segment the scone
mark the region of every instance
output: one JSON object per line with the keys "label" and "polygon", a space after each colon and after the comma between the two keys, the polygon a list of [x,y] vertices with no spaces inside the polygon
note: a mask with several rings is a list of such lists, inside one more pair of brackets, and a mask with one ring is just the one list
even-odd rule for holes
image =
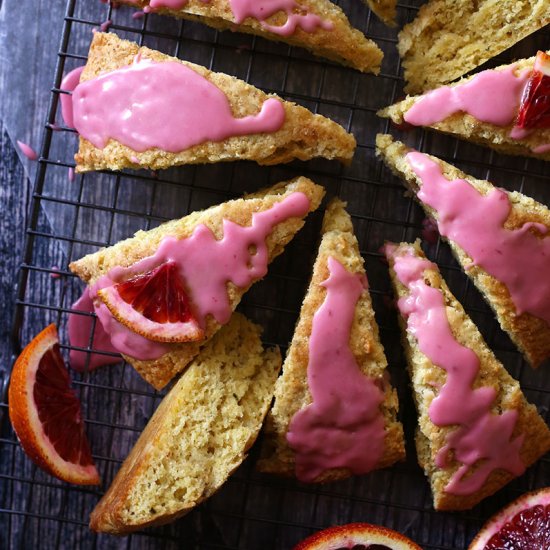
{"label": "scone", "polygon": [[404,90],[409,93],[419,93],[452,81],[462,76],[550,22],[550,0],[481,0],[474,2],[470,0],[431,0],[421,7],[414,21],[405,26],[399,34],[398,49],[403,62],[404,74],[407,85]]}
{"label": "scone", "polygon": [[547,275],[550,271],[550,240],[547,235],[550,227],[550,212],[547,207],[520,193],[495,188],[490,182],[473,178],[437,158],[408,149],[403,143],[395,142],[387,135],[378,135],[377,140],[377,152],[392,171],[403,179],[404,184],[414,195],[429,217],[435,220],[440,234],[447,240],[456,258],[492,308],[501,326],[534,367],[550,356],[550,280]]}
{"label": "scone", "polygon": [[[412,96],[380,111],[379,115],[390,119],[397,124],[407,123],[415,126],[425,126],[466,140],[485,145],[503,153],[525,155],[550,161],[550,105],[542,107],[541,94],[550,92],[550,56],[540,51],[536,58],[524,59],[512,64],[485,71],[451,85],[442,87],[419,96]],[[534,91],[531,98],[526,91],[534,88],[533,83],[541,78],[546,82],[546,90]]]}
{"label": "scone", "polygon": [[336,123],[295,104],[267,94],[240,80],[120,39],[115,34],[95,33],[86,65],[77,79],[71,72],[62,83],[62,90],[73,92],[71,96],[64,94],[64,118],[68,126],[75,127],[80,136],[79,149],[75,156],[77,172],[106,169],[117,170],[130,167],[160,169],[176,165],[241,160],[253,160],[266,166],[296,159],[307,160],[318,156],[347,162],[351,160],[356,144],[354,137]]}
{"label": "scone", "polygon": [[379,72],[383,53],[373,41],[365,37],[363,33],[351,26],[345,14],[339,7],[328,0],[254,0],[254,2],[239,0],[194,0],[166,3],[161,0],[122,0],[120,4],[128,4],[148,11],[201,22],[217,29],[243,32],[305,48],[317,55],[357,69],[364,72]]}
{"label": "scone", "polygon": [[[305,216],[318,207],[324,194],[323,188],[302,177],[202,211],[194,212],[181,219],[171,221],[149,231],[140,231],[133,237],[71,263],[69,268],[88,285],[84,295],[72,308],[77,311],[95,311],[99,319],[96,328],[109,336],[114,346],[145,380],[158,389],[164,386],[189,363],[199,350],[227,321],[249,287],[266,274],[269,263],[280,254],[304,224]],[[73,348],[87,348],[90,331],[72,331],[69,325],[69,334],[81,334],[82,342],[71,341]],[[85,316],[71,315],[69,323],[80,323]]]}
{"label": "scone", "polygon": [[386,244],[385,251],[389,264],[392,283],[397,298],[404,346],[419,419],[416,440],[418,459],[431,485],[435,510],[462,510],[469,509],[517,476],[550,449],[550,431],[534,406],[527,402],[517,381],[513,379],[487,346],[475,325],[449,290],[436,265],[426,259],[417,243]]}
{"label": "scone", "polygon": [[366,0],[368,5],[373,12],[387,25],[392,27],[396,27],[396,17],[397,9],[396,11],[397,0]]}
{"label": "scone", "polygon": [[391,465],[405,457],[403,430],[397,419],[398,403],[396,391],[390,385],[385,357],[373,311],[363,262],[350,218],[340,200],[334,200],[328,205],[323,224],[323,234],[311,281],[301,309],[300,316],[284,365],[283,374],[277,382],[274,403],[267,420],[261,458],[257,466],[260,471],[295,477],[304,482],[323,482],[346,478],[353,474],[362,474]]}
{"label": "scone", "polygon": [[205,347],[161,403],[121,467],[111,486],[91,514],[90,527],[95,531],[116,534],[128,533],[148,526],[165,524],[185,514],[219,489],[235,469],[242,463],[258,434],[273,395],[274,385],[281,366],[281,358],[278,349],[263,349],[260,339],[260,328],[236,312],[230,321]]}

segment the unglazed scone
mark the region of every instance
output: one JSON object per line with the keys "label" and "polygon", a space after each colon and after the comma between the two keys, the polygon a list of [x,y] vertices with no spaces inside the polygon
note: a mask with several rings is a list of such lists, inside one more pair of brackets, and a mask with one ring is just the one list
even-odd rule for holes
{"label": "unglazed scone", "polygon": [[[165,62],[180,64],[202,77],[209,83],[222,92],[228,102],[233,117],[241,119],[247,116],[258,117],[264,103],[271,99],[281,101],[284,113],[282,125],[275,131],[228,137],[219,141],[207,141],[198,143],[178,152],[171,152],[154,147],[139,152],[113,139],[108,139],[103,147],[94,146],[90,141],[80,135],[79,150],[75,156],[77,172],[106,169],[115,170],[131,167],[162,169],[175,165],[238,160],[252,160],[265,165],[287,162],[294,159],[306,160],[319,156],[346,162],[351,160],[356,144],[354,137],[336,123],[320,115],[315,115],[306,109],[293,103],[280,100],[274,95],[269,95],[240,80],[225,74],[212,72],[204,67],[177,59],[119,38],[115,34],[95,33],[90,49],[87,63],[80,77],[80,85],[122,69],[145,63],[161,64]],[[84,99],[83,111],[85,117],[87,107]],[[96,103],[102,104],[100,97]],[[198,98],[197,109],[201,105]]]}
{"label": "unglazed scone", "polygon": [[419,93],[452,81],[462,76],[550,22],[550,0],[482,0],[474,2],[467,0],[431,0],[421,7],[414,21],[405,26],[399,34],[398,50],[403,61],[404,74],[407,85],[404,90],[409,93]]}
{"label": "unglazed scone", "polygon": [[278,349],[263,349],[260,337],[260,328],[236,312],[231,319],[203,349],[161,403],[118,472],[111,486],[91,514],[90,527],[95,531],[116,534],[124,534],[149,526],[165,524],[187,513],[198,504],[216,492],[246,457],[259,432],[273,395],[274,385],[281,366],[281,358]]}
{"label": "unglazed scone", "polygon": [[396,26],[396,8],[397,0],[366,0],[369,7],[383,22],[389,26],[394,27]]}
{"label": "unglazed scone", "polygon": [[[254,6],[242,6],[248,2],[236,0],[189,0],[188,2],[172,3],[173,8],[162,6],[149,0],[122,0],[121,4],[127,4],[174,17],[199,21],[217,29],[237,31],[258,35],[271,40],[281,41],[310,50],[314,54],[357,69],[364,72],[379,72],[383,53],[373,41],[365,37],[363,33],[351,26],[345,14],[339,7],[328,0],[299,0],[290,8],[291,2],[280,2],[278,10],[270,16],[261,20],[251,15],[245,16]],[[285,25],[288,19],[287,8],[292,15],[297,14],[305,15],[316,20],[305,24],[307,31],[300,25],[300,20],[290,22],[291,27],[296,25],[294,32],[287,33]],[[260,7],[260,12],[272,11],[275,2],[271,0]]]}
{"label": "unglazed scone", "polygon": [[[522,96],[533,70],[535,56],[515,63],[488,70],[450,85],[429,92],[423,95],[411,96],[380,111],[379,116],[389,118],[396,124],[408,123],[417,126],[425,126],[459,138],[481,144],[507,154],[524,155],[542,159],[550,160],[550,128],[535,128],[521,132],[516,126]],[[495,102],[495,94],[499,95],[500,101]]]}
{"label": "unglazed scone", "polygon": [[520,474],[550,449],[550,431],[534,406],[527,402],[517,381],[513,379],[487,346],[477,328],[448,288],[436,265],[426,260],[418,243],[412,244],[386,245],[385,249],[389,264],[392,283],[398,302],[403,342],[418,415],[416,442],[418,460],[430,482],[435,509],[440,510],[468,510]]}
{"label": "unglazed scone", "polygon": [[[178,220],[174,220],[148,231],[140,231],[130,238],[71,263],[69,269],[89,285],[87,291],[93,291],[94,310],[105,313],[104,305],[95,294],[102,280],[115,270],[130,268],[156,255],[161,245],[171,239],[178,243],[188,242],[199,226],[208,228],[218,242],[225,236],[223,225],[230,221],[237,227],[250,227],[256,213],[268,213],[297,197],[305,201],[303,215],[279,218],[265,239],[265,259],[268,264],[280,254],[304,224],[304,216],[318,207],[324,195],[324,189],[306,178],[301,177],[289,182],[284,182],[240,199],[232,200],[202,211],[194,212]],[[220,329],[222,324],[211,314],[205,317],[204,335],[200,340],[180,343],[163,343],[161,348],[156,347],[150,359],[135,358],[131,352],[143,343],[147,346],[149,342],[140,336],[136,345],[136,335],[127,331],[121,335],[129,334],[131,339],[122,352],[125,359],[137,370],[140,375],[157,389],[164,387],[175,375],[182,371],[205,343]],[[228,314],[235,309],[243,295],[258,277],[254,276],[246,286],[236,286],[229,277],[225,285]],[[121,325],[111,315],[102,324],[110,335],[121,329]],[[209,263],[207,270],[221,269],[217,264],[221,259]],[[200,286],[201,277],[212,274],[200,272],[196,274]],[[107,288],[112,287],[112,282],[107,281]],[[188,265],[192,272],[194,265]],[[122,281],[129,277],[124,275]]]}
{"label": "unglazed scone", "polygon": [[[365,276],[364,264],[350,218],[341,201],[335,199],[328,205],[323,224],[323,234],[309,287],[303,302],[295,332],[284,363],[283,373],[277,382],[274,405],[267,418],[261,458],[257,466],[260,471],[288,476],[297,476],[301,481],[322,482],[345,478],[355,473],[362,473],[389,466],[405,457],[403,430],[397,418],[398,405],[397,394],[391,385],[386,371],[387,363],[380,340]],[[305,428],[305,437],[315,435],[304,450],[299,430],[304,431],[296,419],[313,405],[322,407],[305,423],[312,429]],[[312,389],[308,380],[321,378],[332,387],[333,402],[328,413],[321,408],[332,399],[322,390]],[[367,414],[368,420],[358,416],[338,417],[340,411],[347,409],[348,413],[356,406],[369,407],[369,398],[378,400]],[[330,315],[329,336],[325,339],[321,332],[322,315]],[[363,432],[369,422],[378,422],[379,431]],[[339,292],[346,302],[337,305],[332,301]],[[345,293],[354,285],[358,285],[352,298]],[[354,364],[340,362],[347,353]],[[357,388],[370,385],[370,392],[361,393]],[[316,343],[325,346],[329,340],[328,348],[314,349]],[[376,448],[376,453],[367,460],[368,451]],[[342,326],[346,327],[342,339],[338,332]],[[356,376],[351,383],[349,377],[353,368]],[[318,364],[316,354],[323,355]]]}
{"label": "unglazed scone", "polygon": [[[476,179],[435,157],[415,152],[388,135],[377,135],[377,152],[394,174],[400,177],[405,185],[414,195],[429,217],[436,221],[440,233],[448,242],[456,258],[493,310],[501,326],[532,365],[537,366],[550,355],[550,330],[546,305],[550,295],[545,276],[547,270],[544,266],[550,257],[544,250],[550,243],[543,235],[550,226],[550,212],[547,207],[518,192],[508,192],[495,188],[489,181]],[[443,220],[437,210],[419,196],[425,183],[420,175],[414,170],[408,153],[415,154],[414,159],[432,171],[438,181],[430,189],[463,189],[470,194],[466,202],[450,197],[446,200],[446,207],[459,207],[463,204],[463,209],[450,214],[446,213]],[[461,245],[456,241],[460,238],[456,232],[442,229],[442,225],[453,221],[470,230],[480,223],[476,237]],[[486,243],[486,251],[489,262],[499,270],[498,278],[491,274],[485,260],[476,263],[465,248],[477,247],[481,242]],[[517,249],[510,251],[510,242],[487,242],[490,231],[497,231],[505,238],[514,240]],[[527,294],[531,302],[527,305],[516,305],[517,295]],[[480,202],[491,200],[487,207],[474,206],[474,201]],[[519,285],[518,294],[512,294],[509,285]],[[501,218],[493,223],[495,214]],[[526,240],[526,246],[522,249],[522,240]]]}

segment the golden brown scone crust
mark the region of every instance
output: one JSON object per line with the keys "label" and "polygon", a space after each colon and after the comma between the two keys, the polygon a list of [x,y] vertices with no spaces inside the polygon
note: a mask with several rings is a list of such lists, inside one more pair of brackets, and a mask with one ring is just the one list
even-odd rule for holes
{"label": "golden brown scone crust", "polygon": [[[428,127],[465,140],[484,145],[503,153],[515,155],[531,156],[539,159],[550,160],[550,151],[543,153],[535,154],[532,150],[538,146],[550,144],[550,128],[542,129],[536,129],[523,139],[511,139],[509,136],[514,124],[503,127],[480,121],[465,112],[457,112],[440,122],[433,124]],[[379,111],[378,115],[385,118],[390,118],[395,124],[404,124],[404,114],[417,102],[424,96],[419,96],[409,96],[404,100]],[[534,63],[535,57],[518,61],[515,65],[514,73],[518,74],[526,70],[532,70]],[[468,82],[473,77],[469,77],[452,84],[451,87]],[[506,70],[510,65],[503,65],[494,70]]]}
{"label": "golden brown scone crust", "polygon": [[[453,241],[447,240],[458,262],[465,268],[465,272],[472,280],[493,310],[503,330],[507,332],[515,344],[534,368],[550,356],[550,328],[545,321],[528,313],[517,314],[515,306],[505,285],[487,273],[482,267],[476,265],[470,266],[473,260]],[[415,198],[421,182],[404,157],[411,150],[401,142],[395,141],[388,135],[377,135],[377,152],[394,174],[402,178],[407,188],[414,193]],[[526,222],[538,222],[550,228],[550,212],[547,207],[518,192],[508,192],[511,208],[510,214],[505,224],[505,228],[514,229],[522,227]],[[462,172],[453,166],[435,157],[429,157],[441,166],[444,176],[448,179],[464,179],[480,192],[487,195],[494,187],[490,182],[476,179]],[[419,201],[428,216],[437,220],[437,214],[433,209]]]}
{"label": "golden brown scone crust", "polygon": [[[296,413],[311,403],[312,399],[307,380],[308,355],[313,316],[325,299],[326,289],[319,285],[328,278],[328,257],[335,257],[349,272],[366,274],[350,217],[344,209],[345,204],[335,198],[328,206],[323,223],[323,235],[308,291],[304,299],[295,332],[284,363],[283,373],[276,385],[274,405],[267,418],[261,458],[257,466],[260,471],[287,476],[295,476],[295,455],[287,443],[286,436],[291,420]],[[361,295],[357,304],[350,339],[350,346],[362,371],[379,383],[384,392],[384,401],[380,407],[385,420],[385,450],[376,468],[383,468],[405,458],[403,428],[397,417],[398,405],[397,394],[388,381],[386,371],[387,363],[379,336],[369,293],[366,288]],[[352,476],[351,470],[341,468],[326,471],[314,481],[327,482]]]}
{"label": "golden brown scone crust", "polygon": [[[254,160],[260,164],[269,165],[286,162],[296,159],[307,160],[318,156],[347,162],[351,160],[356,146],[355,138],[336,123],[320,115],[315,115],[305,108],[283,100],[286,116],[283,126],[277,132],[231,137],[219,142],[207,142],[193,146],[179,153],[171,153],[154,148],[144,152],[137,152],[111,139],[103,149],[99,149],[83,138],[79,137],[79,150],[75,156],[77,172],[106,169],[117,170],[130,167],[137,168],[163,169],[176,165],[238,160]],[[238,118],[259,113],[262,105],[269,97],[278,97],[272,94],[268,95],[243,81],[222,73],[216,73],[196,64],[189,63],[119,38],[115,34],[97,32],[91,44],[87,63],[81,77],[81,83],[108,72],[130,65],[139,51],[144,58],[160,61],[176,61],[187,66],[214,84],[227,96],[234,116]],[[137,157],[139,164],[134,163]]]}
{"label": "golden brown scone crust", "polygon": [[[211,0],[207,2],[200,0],[191,0],[181,9],[159,9],[157,12],[179,18],[195,20],[220,30],[234,30],[256,35],[308,49],[314,54],[354,68],[364,72],[371,72],[378,74],[383,56],[382,52],[375,43],[358,30],[352,27],[344,12],[336,5],[328,0],[299,0],[298,4],[312,13],[332,22],[334,28],[330,31],[319,28],[310,34],[298,27],[292,35],[285,37],[265,30],[259,21],[250,17],[240,24],[235,23],[229,0]],[[286,14],[279,12],[268,19],[269,25],[282,25],[286,20]],[[142,9],[150,4],[149,0],[133,2],[123,0],[119,3],[127,3]]]}
{"label": "golden brown scone crust", "polygon": [[[488,496],[494,493],[515,477],[504,470],[496,470],[491,473],[480,490],[470,495],[453,495],[444,491],[452,476],[461,464],[451,458],[447,469],[441,470],[435,464],[436,455],[444,445],[447,436],[456,426],[439,427],[431,422],[428,412],[429,406],[438,393],[437,388],[446,382],[446,372],[435,365],[419,350],[416,338],[406,330],[406,321],[399,315],[403,342],[413,389],[413,394],[419,417],[416,440],[418,460],[431,484],[435,510],[465,510],[471,508]],[[524,434],[524,441],[519,453],[527,468],[550,449],[550,431],[534,406],[527,402],[516,380],[512,378],[487,346],[477,328],[448,288],[438,269],[434,268],[424,272],[424,280],[429,286],[441,290],[446,306],[449,323],[456,341],[477,353],[481,367],[472,387],[493,387],[498,394],[491,411],[498,413],[509,410],[518,410],[518,418],[512,437]],[[397,298],[408,296],[408,290],[397,278],[393,267],[395,262],[391,257],[389,261],[392,284]],[[425,259],[418,241],[414,244],[400,243],[397,254],[404,249],[413,249],[416,255]]]}
{"label": "golden brown scone crust", "polygon": [[371,10],[387,25],[391,27],[396,27],[396,20],[395,22],[397,12],[396,8],[397,0],[366,0],[367,3]]}
{"label": "golden brown scone crust", "polygon": [[261,329],[236,312],[229,323],[209,342],[161,403],[118,472],[111,486],[91,514],[90,527],[96,531],[114,534],[124,534],[149,526],[165,524],[187,513],[195,506],[216,492],[245,458],[249,449],[255,441],[272,398],[275,381],[281,368],[281,358],[278,349],[263,350],[260,338]]}
{"label": "golden brown scone crust", "polygon": [[[284,182],[250,195],[215,206],[203,211],[194,212],[178,220],[174,220],[148,231],[138,231],[133,237],[71,263],[68,267],[85,282],[91,284],[114,267],[119,266],[126,267],[134,264],[144,258],[153,255],[164,237],[171,236],[181,239],[189,237],[198,224],[204,224],[210,228],[218,240],[222,238],[222,219],[227,219],[244,226],[251,224],[253,213],[267,209],[294,192],[303,192],[310,199],[310,212],[317,209],[324,195],[324,189],[303,176],[288,182]],[[210,316],[206,321],[205,338],[201,343],[193,342],[178,344],[170,344],[170,352],[155,360],[143,361],[125,355],[124,358],[137,370],[140,375],[157,389],[161,389],[177,374],[182,371],[189,362],[199,351],[201,346],[219,330],[220,325]],[[302,218],[292,218],[277,225],[266,240],[269,262],[279,255],[305,223]],[[238,288],[228,282],[228,290],[230,303],[233,311],[248,288]]]}
{"label": "golden brown scone crust", "polygon": [[462,76],[550,22],[550,0],[447,0],[431,0],[421,7],[414,21],[405,26],[399,34],[398,50],[403,61],[404,74],[407,85],[404,90],[409,93],[419,93],[452,81]]}

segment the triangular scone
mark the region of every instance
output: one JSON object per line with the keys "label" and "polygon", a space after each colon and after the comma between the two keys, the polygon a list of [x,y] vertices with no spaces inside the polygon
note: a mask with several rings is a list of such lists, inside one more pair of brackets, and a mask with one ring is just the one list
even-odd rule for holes
{"label": "triangular scone", "polygon": [[[487,146],[504,153],[531,156],[550,161],[550,128],[540,128],[518,133],[516,138],[510,137],[519,129],[514,129],[523,92],[533,68],[535,56],[515,63],[488,70],[445,87],[434,90],[423,95],[408,97],[404,100],[380,111],[378,115],[390,119],[397,124],[407,123],[416,126],[425,126],[460,138]],[[494,102],[494,93],[500,94],[500,102]],[[456,106],[455,110],[448,107],[454,103]]]}
{"label": "triangular scone", "polygon": [[[194,212],[181,219],[171,221],[149,231],[140,231],[133,237],[71,263],[68,267],[92,288],[102,276],[106,275],[114,268],[131,266],[144,259],[153,256],[165,238],[172,237],[178,240],[189,238],[200,224],[206,225],[218,240],[224,236],[223,227],[224,220],[231,221],[240,226],[250,226],[253,214],[266,211],[297,193],[303,193],[309,202],[309,212],[316,210],[325,194],[323,188],[302,177],[286,183],[282,183],[243,198],[226,202],[203,211]],[[157,389],[162,388],[197,355],[201,346],[222,327],[212,316],[207,316],[203,340],[181,343],[163,344],[163,352],[157,359],[143,360],[124,354],[125,359],[134,366],[140,375]],[[278,223],[266,239],[266,247],[268,263],[280,254],[304,224],[303,217],[292,217]],[[230,308],[234,310],[249,287],[241,288],[228,281],[227,289]],[[211,269],[216,269],[216,265],[212,265]]]}
{"label": "triangular scone", "polygon": [[550,431],[534,406],[527,402],[517,381],[513,379],[487,346],[477,328],[448,288],[436,265],[426,260],[418,243],[412,244],[386,245],[385,250],[389,262],[391,279],[398,302],[403,342],[419,419],[416,437],[418,460],[431,485],[436,510],[462,510],[469,509],[513,479],[550,449]]}
{"label": "triangular scone", "polygon": [[[297,0],[296,5],[290,12],[295,13],[305,13],[320,17],[325,25],[321,26],[315,25],[311,32],[304,31],[298,24],[293,33],[283,35],[272,31],[251,15],[238,24],[231,5],[239,2],[232,0],[191,0],[182,3],[182,7],[170,9],[165,7],[150,8],[151,0],[122,0],[120,4],[127,4],[180,18],[195,20],[221,30],[239,31],[305,48],[317,55],[357,69],[364,72],[379,72],[383,54],[376,44],[357,29],[353,28],[342,9],[329,0]],[[266,25],[275,26],[283,26],[288,19],[283,5],[281,9],[265,21]],[[271,9],[270,3],[266,2],[263,10]],[[330,30],[322,27],[329,25],[333,26]],[[290,2],[283,2],[287,7]]]}
{"label": "triangular scone", "polygon": [[[264,472],[297,477],[304,481],[324,482],[348,477],[354,473],[351,467],[344,467],[342,457],[345,452],[361,462],[361,453],[368,455],[368,449],[378,449],[370,464],[364,461],[354,472],[361,473],[388,466],[404,458],[405,454],[402,424],[397,419],[398,403],[396,391],[390,385],[386,371],[387,363],[379,336],[366,280],[364,265],[350,218],[340,200],[334,200],[328,205],[323,224],[323,235],[308,291],[304,299],[295,332],[284,363],[283,375],[277,381],[274,405],[268,416],[261,458],[257,468]],[[315,402],[319,404],[330,399],[324,393],[314,396],[307,379],[312,376],[325,379],[336,398],[330,413],[323,416],[319,414],[313,422],[315,436],[306,451],[297,451],[286,438],[293,430],[297,438],[295,419]],[[350,281],[340,283],[344,286],[358,284],[357,297],[336,308],[328,304],[327,278],[336,279],[335,266],[345,270]],[[321,308],[327,309],[335,327],[331,329],[329,349],[316,350],[324,356],[325,365],[313,364],[311,344],[320,322]],[[380,431],[369,437],[362,431],[368,423],[354,418],[339,422],[336,411],[351,410],[357,405],[371,407],[370,423],[379,422]],[[369,395],[350,390],[349,366],[337,361],[348,352],[353,360],[357,386],[372,384],[379,403],[368,403]],[[345,343],[339,341],[337,328],[349,322],[352,330],[346,329],[343,339]],[[332,375],[326,369],[333,353],[337,353]],[[317,459],[322,456],[336,467],[325,468]],[[314,457],[309,465],[307,454]],[[332,440],[335,445],[334,449],[329,445]],[[323,449],[316,449],[315,445],[321,445]],[[346,394],[338,397],[338,391]],[[336,260],[340,265],[330,264]],[[357,283],[358,277],[364,283]]]}
{"label": "triangular scone", "polygon": [[[550,272],[550,254],[544,250],[550,243],[535,227],[539,224],[540,231],[546,231],[550,226],[550,212],[547,207],[518,192],[508,192],[496,188],[488,181],[475,179],[435,157],[415,152],[387,135],[377,135],[377,153],[394,173],[402,178],[407,188],[412,191],[427,215],[436,221],[440,233],[448,242],[455,256],[494,311],[500,325],[533,366],[537,366],[550,355],[550,331],[549,320],[550,308],[545,306],[550,299],[546,273]],[[456,210],[451,214],[445,213],[443,223],[455,222],[470,231],[481,225],[470,240],[466,241],[455,232],[451,235],[443,228],[441,214],[418,196],[425,182],[413,168],[408,153],[421,156],[416,157],[433,175],[437,184],[429,188],[437,190],[444,184],[444,192],[450,189],[461,191],[465,186],[469,196],[465,201],[455,196],[448,196],[445,200],[446,206]],[[520,246],[522,238],[527,240],[525,251],[520,248],[514,253],[503,247],[503,241],[491,240],[490,234],[495,231]],[[536,293],[528,306],[521,308],[516,305],[517,299],[509,284],[519,286],[522,292],[531,296]],[[484,242],[485,260],[474,263],[473,252]],[[496,267],[499,271],[498,278],[489,273]],[[502,218],[495,224],[494,215]],[[511,277],[511,283],[502,282]],[[527,258],[519,257],[526,252]]]}
{"label": "triangular scone", "polygon": [[165,524],[183,515],[217,491],[246,457],[259,432],[273,395],[274,385],[281,366],[281,358],[278,349],[263,349],[260,337],[260,328],[236,312],[230,321],[205,347],[163,400],[147,425],[104,496],[91,514],[90,527],[95,531],[116,534],[128,533],[148,526]]}
{"label": "triangular scone", "polygon": [[[106,169],[117,170],[129,167],[161,169],[176,165],[238,160],[254,160],[260,164],[269,165],[286,162],[296,159],[307,160],[316,157],[351,161],[356,145],[355,138],[336,123],[320,115],[315,115],[305,108],[283,100],[284,122],[278,131],[230,137],[219,141],[208,141],[188,148],[176,154],[154,148],[139,153],[111,138],[102,150],[80,136],[79,151],[75,156],[78,172]],[[95,33],[90,49],[87,63],[81,75],[80,84],[115,70],[130,66],[139,54],[141,60],[151,60],[155,62],[175,61],[194,71],[216,86],[227,97],[233,116],[239,119],[251,115],[257,115],[267,99],[278,97],[267,94],[241,80],[225,74],[212,72],[204,67],[175,58],[119,38],[111,33]]]}
{"label": "triangular scone", "polygon": [[462,76],[550,22],[550,0],[480,0],[476,2],[469,0],[431,0],[421,7],[414,21],[405,26],[399,34],[398,50],[403,61],[404,75],[407,85],[404,90],[409,93],[419,93],[452,81]]}
{"label": "triangular scone", "polygon": [[392,27],[396,27],[396,8],[397,0],[366,0],[368,5],[373,12],[387,25]]}

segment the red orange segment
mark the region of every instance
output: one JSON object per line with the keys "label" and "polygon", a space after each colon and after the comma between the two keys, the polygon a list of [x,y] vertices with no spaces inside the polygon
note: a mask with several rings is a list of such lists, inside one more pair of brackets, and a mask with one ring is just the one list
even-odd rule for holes
{"label": "red orange segment", "polygon": [[524,129],[550,128],[550,56],[544,52],[539,51],[537,55],[533,71],[523,93],[518,117],[517,126]]}
{"label": "red orange segment", "polygon": [[52,324],[36,336],[25,348],[16,361],[12,371],[8,395],[9,401],[9,414],[13,427],[26,454],[40,467],[49,473],[65,481],[78,484],[99,484],[100,479],[92,458],[81,414],[80,403],[75,393],[70,386],[70,378],[61,356],[56,326]]}
{"label": "red orange segment", "polygon": [[550,486],[524,495],[511,503],[489,519],[469,546],[469,550],[497,550],[501,549],[530,550],[550,548]]}
{"label": "red orange segment", "polygon": [[146,273],[140,274],[122,282],[98,291],[98,295],[116,319],[126,327],[152,341],[165,342],[185,342],[202,340],[204,334],[193,314],[189,299],[179,275],[177,265],[173,262],[167,262]]}
{"label": "red orange segment", "polygon": [[350,549],[365,550],[423,550],[417,544],[403,535],[391,529],[381,526],[365,523],[352,523],[347,525],[335,526],[318,532],[299,543],[293,550],[346,550]]}

